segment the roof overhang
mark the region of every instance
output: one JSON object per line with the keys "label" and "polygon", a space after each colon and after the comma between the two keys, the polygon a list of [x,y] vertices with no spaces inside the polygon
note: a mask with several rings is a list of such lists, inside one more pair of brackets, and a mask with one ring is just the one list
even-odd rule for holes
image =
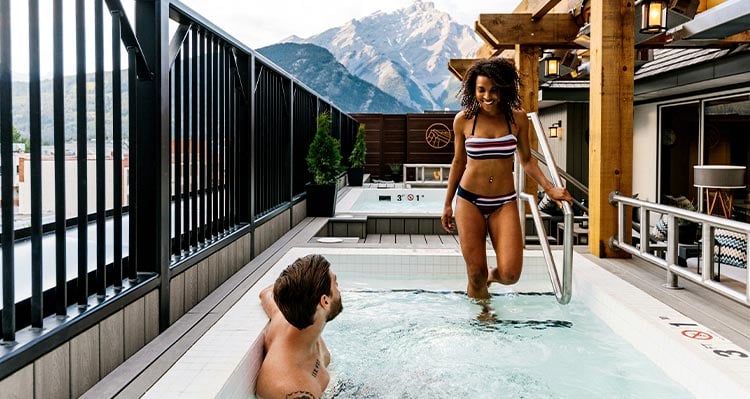
{"label": "roof overhang", "polygon": [[[750,52],[744,52],[708,63],[694,65],[686,68],[679,69],[640,79],[636,79],[634,87],[634,102],[639,103],[649,102],[681,96],[745,86],[750,79]],[[552,81],[541,85],[539,91],[539,107],[544,108],[561,103],[589,101],[589,88],[588,81]]]}
{"label": "roof overhang", "polygon": [[679,25],[669,30],[667,33],[671,37],[670,46],[678,45],[682,42],[687,41],[693,42],[700,41],[704,44],[709,44],[750,30],[750,1],[744,0],[728,0],[723,3],[696,15],[694,19]]}

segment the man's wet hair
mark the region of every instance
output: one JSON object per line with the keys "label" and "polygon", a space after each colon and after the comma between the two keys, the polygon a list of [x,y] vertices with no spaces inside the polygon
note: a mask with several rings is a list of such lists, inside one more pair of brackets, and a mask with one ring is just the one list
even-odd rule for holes
{"label": "man's wet hair", "polygon": [[274,300],[287,321],[294,326],[301,330],[313,324],[318,303],[323,295],[332,296],[331,288],[330,263],[321,255],[313,254],[297,259],[282,272],[275,282],[273,289]]}

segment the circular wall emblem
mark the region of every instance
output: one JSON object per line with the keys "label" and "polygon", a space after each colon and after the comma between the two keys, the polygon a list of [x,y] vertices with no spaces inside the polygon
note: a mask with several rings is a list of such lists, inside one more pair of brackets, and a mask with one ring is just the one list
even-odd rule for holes
{"label": "circular wall emblem", "polygon": [[445,124],[441,123],[434,123],[427,128],[425,136],[425,140],[429,146],[435,149],[440,149],[446,147],[450,143],[452,135],[450,130]]}

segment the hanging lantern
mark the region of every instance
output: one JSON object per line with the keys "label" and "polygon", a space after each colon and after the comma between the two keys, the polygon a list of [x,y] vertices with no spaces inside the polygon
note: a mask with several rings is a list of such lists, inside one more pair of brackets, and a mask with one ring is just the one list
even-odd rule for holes
{"label": "hanging lantern", "polygon": [[665,32],[667,28],[666,24],[668,4],[666,0],[642,0],[639,4],[641,8],[641,24],[640,33],[653,34]]}
{"label": "hanging lantern", "polygon": [[560,68],[561,58],[556,56],[552,53],[548,53],[543,59],[544,63],[544,78],[556,78],[560,76]]}

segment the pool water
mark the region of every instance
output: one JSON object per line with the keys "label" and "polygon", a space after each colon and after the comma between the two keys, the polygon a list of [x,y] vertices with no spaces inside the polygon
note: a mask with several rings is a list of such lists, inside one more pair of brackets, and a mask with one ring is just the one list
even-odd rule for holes
{"label": "pool water", "polygon": [[384,214],[393,213],[430,214],[442,214],[445,195],[445,189],[427,189],[397,188],[395,189],[366,189],[352,190],[337,206],[337,212],[368,213]]}
{"label": "pool water", "polygon": [[[324,397],[331,398],[655,398],[689,398],[695,396],[666,376],[664,372],[616,334],[584,305],[573,300],[569,305],[559,306],[551,294],[519,293],[494,293],[488,308],[467,298],[464,293],[455,291],[352,289],[342,287],[343,312],[326,326],[323,336],[332,355],[330,368],[331,381]],[[339,281],[348,281],[351,277],[339,275]]]}

